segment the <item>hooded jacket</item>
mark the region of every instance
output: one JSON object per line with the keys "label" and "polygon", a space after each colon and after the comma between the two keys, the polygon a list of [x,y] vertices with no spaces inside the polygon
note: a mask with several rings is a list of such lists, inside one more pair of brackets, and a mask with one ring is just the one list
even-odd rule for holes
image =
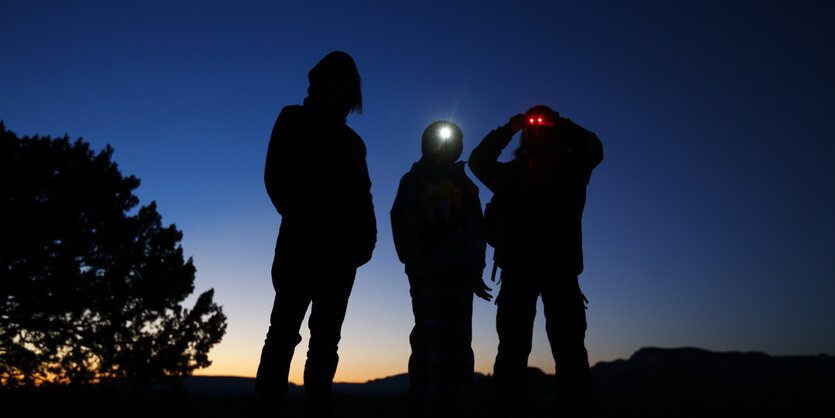
{"label": "hooded jacket", "polygon": [[307,98],[302,106],[288,106],[282,109],[274,125],[267,154],[264,179],[270,199],[282,218],[276,246],[276,256],[287,259],[358,267],[370,260],[376,241],[376,222],[370,189],[371,184],[366,163],[366,148],[361,138],[346,124],[345,115]]}
{"label": "hooded jacket", "polygon": [[498,158],[515,133],[508,125],[490,132],[472,152],[469,162],[472,171],[494,194],[496,224],[498,240],[495,256],[496,263],[503,268],[529,268],[540,271],[548,271],[577,276],[583,271],[582,231],[582,216],[586,200],[586,189],[593,169],[603,160],[602,146],[596,135],[567,119],[561,119],[561,150],[546,164],[540,164],[536,161],[515,159],[509,162],[497,162]]}
{"label": "hooded jacket", "polygon": [[407,273],[422,272],[461,275],[463,284],[473,276],[481,277],[485,263],[485,240],[481,207],[477,187],[467,176],[464,170],[464,162],[459,162],[447,167],[438,167],[422,157],[401,179],[396,198],[390,213],[391,217],[393,238],[399,259],[405,264]]}

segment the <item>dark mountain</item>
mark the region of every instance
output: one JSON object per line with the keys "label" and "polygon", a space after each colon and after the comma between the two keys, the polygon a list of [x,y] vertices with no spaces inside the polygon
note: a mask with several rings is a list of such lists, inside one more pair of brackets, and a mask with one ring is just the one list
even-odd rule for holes
{"label": "dark mountain", "polygon": [[835,357],[827,355],[809,356],[771,356],[758,352],[713,352],[696,348],[663,349],[659,348],[643,348],[635,353],[627,360],[599,363],[592,368],[592,375],[597,387],[614,391],[660,391],[666,394],[679,393],[709,393],[713,395],[725,394],[737,398],[743,394],[772,395],[800,392],[827,392],[835,394]]}
{"label": "dark mountain", "polygon": [[[772,356],[757,352],[713,352],[696,348],[642,348],[628,359],[597,363],[591,370],[596,394],[599,415],[603,417],[690,417],[713,416],[755,417],[786,416],[835,416],[835,357],[829,355],[807,356]],[[367,398],[377,403],[384,399],[404,398],[408,390],[408,375],[400,374],[363,383],[335,383],[334,390],[337,395],[353,398]],[[196,395],[253,395],[254,379],[195,376],[184,381],[187,392]],[[528,384],[533,411],[548,411],[555,401],[552,394],[553,376],[531,367],[528,374]],[[487,405],[493,396],[490,376],[475,374],[472,399],[479,405]],[[291,393],[299,394],[304,389],[292,385]]]}
{"label": "dark mountain", "polygon": [[[714,352],[693,348],[643,348],[627,359],[599,363],[591,369],[595,390],[598,418],[792,417],[835,417],[835,357],[829,355],[807,356],[772,356],[755,352]],[[127,387],[116,383],[20,390],[0,389],[0,410],[3,416],[86,418],[113,417],[173,417],[198,416],[203,418],[248,417],[254,410],[254,379],[231,377],[196,377],[184,379],[182,390]],[[360,384],[336,383],[334,397],[340,411],[339,417],[395,418],[408,416],[408,375],[402,374]],[[551,417],[554,410],[553,376],[534,368],[528,370],[529,418]],[[490,376],[476,374],[473,384],[470,411],[473,418],[493,416],[495,395]],[[302,416],[303,402],[301,395],[303,388],[292,385],[288,408],[289,416]]]}
{"label": "dark mountain", "polygon": [[[614,392],[656,392],[668,394],[679,393],[706,393],[739,397],[742,393],[752,395],[819,392],[835,393],[835,356],[821,354],[817,356],[772,356],[758,352],[713,352],[696,348],[643,348],[633,354],[629,359],[597,363],[591,370],[596,389]],[[186,390],[191,393],[251,395],[254,391],[254,378],[193,376],[184,380]],[[408,392],[408,374],[397,375],[373,380],[364,383],[335,383],[333,390],[347,394],[394,395]],[[549,385],[553,376],[532,367],[529,371],[529,386],[536,388]],[[490,377],[476,372],[474,381],[477,391],[489,385]],[[299,392],[304,389],[292,384],[290,392]]]}
{"label": "dark mountain", "polygon": [[713,352],[696,348],[643,348],[626,360],[599,363],[592,368],[592,375],[601,410],[609,410],[611,416],[637,417],[642,416],[788,416],[794,417],[813,416],[835,416],[835,357],[829,355],[807,356],[772,356],[757,352]]}

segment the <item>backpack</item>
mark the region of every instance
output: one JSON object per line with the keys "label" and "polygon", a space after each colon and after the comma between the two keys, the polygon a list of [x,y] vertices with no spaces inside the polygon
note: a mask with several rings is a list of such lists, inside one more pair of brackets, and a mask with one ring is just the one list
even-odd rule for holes
{"label": "backpack", "polygon": [[[484,212],[484,223],[486,235],[486,241],[490,246],[494,248],[493,261],[493,266],[491,276],[491,281],[496,283],[496,273],[499,266],[500,268],[500,239],[501,233],[500,228],[502,213],[502,198],[500,198],[494,193],[489,202],[486,204]],[[502,281],[500,279],[498,283]]]}
{"label": "backpack", "polygon": [[493,194],[489,202],[486,204],[484,212],[484,223],[486,231],[486,242],[492,247],[497,250],[499,246],[499,227],[501,214],[499,213],[501,210],[501,198],[497,198],[497,194]]}

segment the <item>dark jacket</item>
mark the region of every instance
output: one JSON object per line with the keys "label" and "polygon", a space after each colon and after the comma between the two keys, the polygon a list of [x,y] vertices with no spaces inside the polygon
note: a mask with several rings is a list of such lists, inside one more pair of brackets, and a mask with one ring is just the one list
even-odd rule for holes
{"label": "dark jacket", "polygon": [[469,161],[471,170],[494,194],[496,217],[498,242],[495,256],[498,266],[514,269],[525,268],[571,275],[579,275],[583,269],[582,236],[581,222],[586,199],[586,188],[593,169],[603,160],[602,144],[595,135],[567,119],[560,119],[561,148],[552,159],[546,176],[537,178],[532,172],[533,162],[523,157],[504,163],[497,161],[502,149],[507,146],[514,133],[508,125],[490,132],[472,152]]}
{"label": "dark jacket", "polygon": [[358,267],[368,262],[376,243],[376,222],[370,189],[371,184],[366,163],[366,148],[361,138],[345,124],[345,115],[336,115],[306,98],[304,106],[288,106],[282,109],[274,125],[268,150],[265,171],[265,184],[272,202],[282,218],[276,246],[276,256],[302,262],[329,263]]}
{"label": "dark jacket", "polygon": [[468,284],[472,276],[481,277],[485,263],[485,242],[482,213],[477,187],[465,174],[463,161],[439,170],[423,159],[413,164],[409,172],[402,177],[391,212],[392,231],[395,245],[399,258],[405,265],[407,273],[419,272],[446,275],[461,275],[462,284]]}

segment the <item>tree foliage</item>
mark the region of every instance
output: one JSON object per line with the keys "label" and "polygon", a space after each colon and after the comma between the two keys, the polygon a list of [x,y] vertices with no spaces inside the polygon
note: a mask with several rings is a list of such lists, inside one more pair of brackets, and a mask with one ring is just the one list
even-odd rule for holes
{"label": "tree foliage", "polygon": [[50,383],[84,383],[116,378],[147,382],[161,377],[183,376],[210,364],[207,353],[225,334],[226,317],[213,299],[213,289],[201,293],[190,310],[180,305],[194,290],[195,268],[191,258],[185,261],[180,243],[183,234],[173,225],[164,226],[154,202],[138,208],[139,200],[133,193],[140,183],[135,176],[123,176],[111,159],[113,151],[110,145],[96,155],[82,139],[39,137],[17,137],[0,122],[0,384],[11,386]]}

